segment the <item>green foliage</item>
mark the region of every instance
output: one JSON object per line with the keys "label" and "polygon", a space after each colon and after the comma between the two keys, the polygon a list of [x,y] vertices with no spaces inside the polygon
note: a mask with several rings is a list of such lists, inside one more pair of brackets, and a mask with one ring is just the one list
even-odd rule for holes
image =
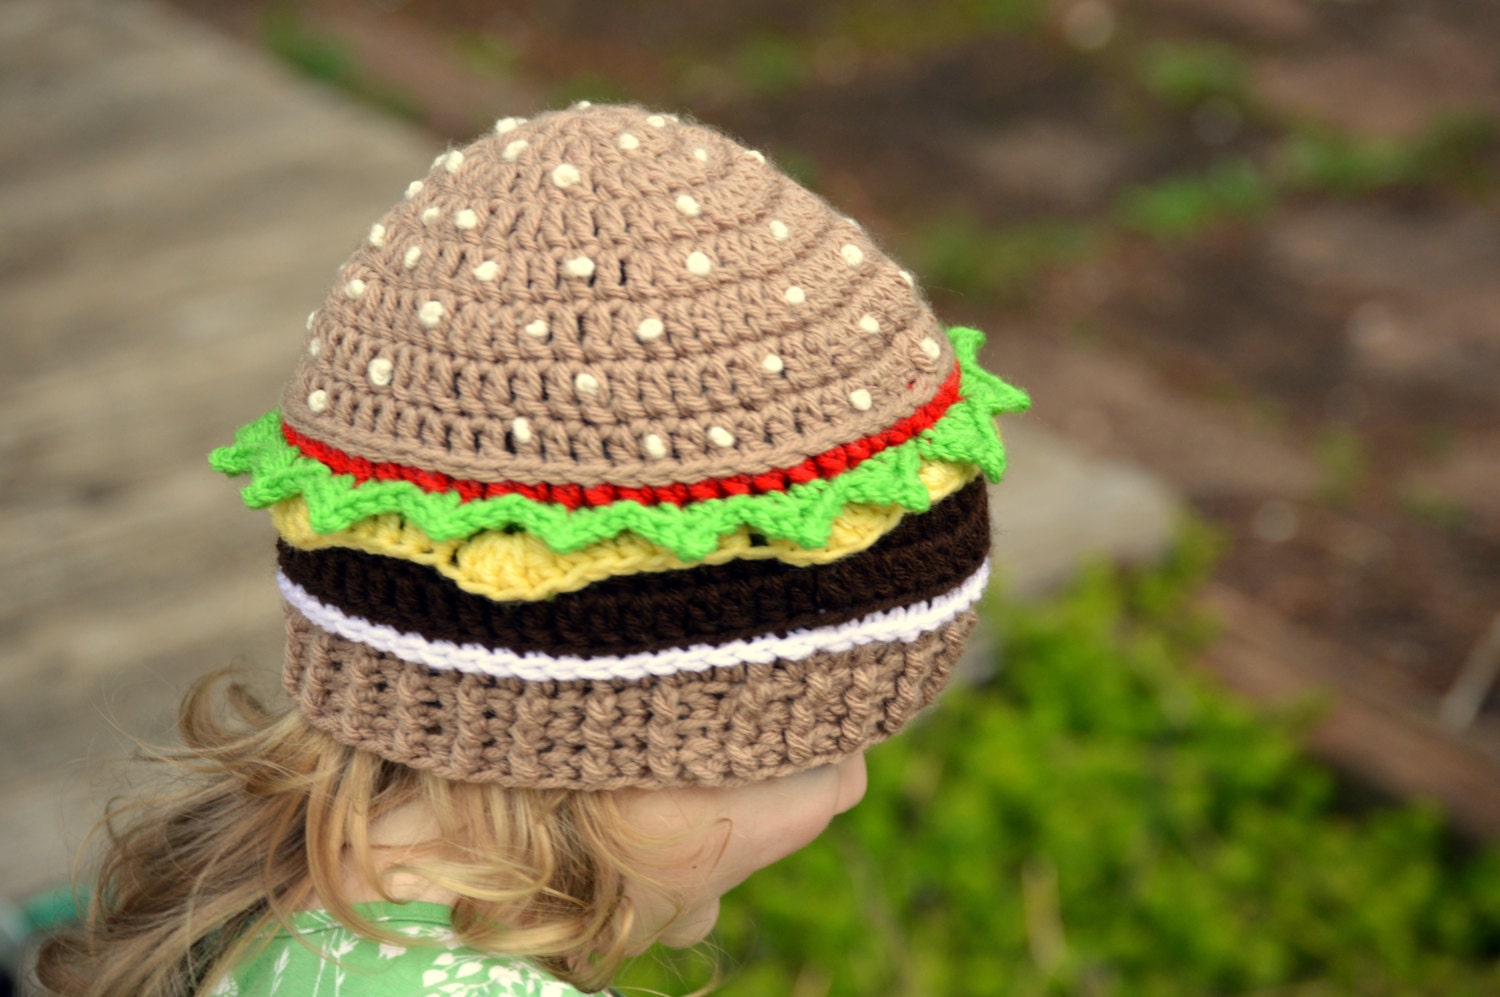
{"label": "green foliage", "polygon": [[1278,154],[1287,186],[1293,189],[1317,191],[1347,196],[1361,194],[1400,183],[1410,176],[1413,165],[1410,149],[1397,140],[1385,138],[1363,139],[1351,135],[1315,130],[1306,130],[1285,139]]}
{"label": "green foliage", "polygon": [[1174,178],[1152,185],[1128,189],[1117,199],[1114,212],[1117,223],[1124,229],[1165,242],[1189,240],[1212,226],[1227,220],[1259,218],[1274,205],[1274,190],[1258,168],[1248,160],[1239,159],[1218,164],[1201,175]]}
{"label": "green foliage", "polygon": [[1287,187],[1350,197],[1385,188],[1450,184],[1472,189],[1485,189],[1494,179],[1482,165],[1481,158],[1495,149],[1499,140],[1494,119],[1482,114],[1441,116],[1414,139],[1371,138],[1307,127],[1285,138],[1279,156]]}
{"label": "green foliage", "polygon": [[1497,179],[1492,165],[1487,167],[1484,162],[1485,157],[1493,157],[1500,148],[1500,126],[1492,115],[1484,112],[1464,112],[1439,116],[1423,132],[1415,144],[1413,159],[1417,166],[1414,172],[1423,182],[1451,184],[1480,194],[1492,189]]}
{"label": "green foliage", "polygon": [[[962,17],[967,17],[975,29],[987,31],[1014,34],[1020,34],[1036,30],[1044,23],[1048,5],[1044,0],[962,0],[945,5],[954,9]],[[931,11],[931,4],[921,4],[920,9]]]}
{"label": "green foliage", "polygon": [[965,44],[985,35],[1023,35],[1035,32],[1045,25],[1048,5],[1046,0],[950,0],[937,4],[924,0],[885,0],[881,2],[861,2],[845,4],[828,22],[828,35],[846,38],[862,51],[914,54]]}
{"label": "green foliage", "polygon": [[810,155],[788,148],[775,150],[772,155],[775,165],[796,182],[810,190],[817,191],[821,177],[821,173],[817,160]]}
{"label": "green foliage", "polygon": [[521,54],[514,44],[497,35],[479,32],[465,32],[455,36],[453,40],[454,50],[460,60],[473,72],[492,79],[507,80],[513,77],[521,67]]}
{"label": "green foliage", "polygon": [[735,78],[752,94],[769,98],[781,96],[803,85],[806,81],[811,61],[796,41],[782,36],[758,33],[743,42],[731,60]]}
{"label": "green foliage", "polygon": [[1409,483],[1401,489],[1399,499],[1401,508],[1408,515],[1450,532],[1459,532],[1468,527],[1471,519],[1471,512],[1462,502],[1435,488],[1414,483]]}
{"label": "green foliage", "polygon": [[1358,433],[1343,427],[1335,427],[1324,431],[1317,441],[1316,455],[1321,475],[1319,494],[1325,501],[1337,505],[1343,505],[1351,501],[1368,478],[1370,462],[1368,448]]}
{"label": "green foliage", "polygon": [[1137,76],[1144,87],[1156,98],[1179,109],[1192,109],[1211,99],[1227,100],[1243,111],[1253,106],[1249,72],[1240,56],[1229,46],[1211,43],[1183,43],[1161,42],[1144,47],[1136,62]]}
{"label": "green foliage", "polygon": [[1007,299],[1024,299],[1034,281],[1043,271],[1087,259],[1099,250],[1099,239],[1094,230],[1085,224],[1063,220],[1042,220],[999,229],[988,228],[970,214],[955,211],[938,217],[912,237],[907,251],[928,285],[950,291],[984,294]]}
{"label": "green foliage", "polygon": [[[753,878],[726,901],[720,924],[725,997],[797,994],[855,997],[1017,994],[1190,995],[1257,992],[1381,995],[1494,993],[1500,986],[1500,855],[1458,851],[1433,810],[1414,806],[1351,812],[1330,773],[1303,758],[1293,726],[1258,716],[1201,678],[1189,660],[1212,631],[1189,601],[1207,558],[1200,539],[1160,571],[1133,578],[1098,570],[1066,598],[1044,607],[993,606],[991,622],[1004,635],[1002,669],[987,686],[953,690],[925,722],[871,753],[869,795],[813,846]],[[679,993],[708,976],[702,956],[667,957],[634,967],[626,983]]]}
{"label": "green foliage", "polygon": [[269,50],[284,62],[306,76],[341,90],[362,101],[401,118],[416,121],[420,109],[410,96],[369,78],[345,43],[333,36],[307,25],[293,4],[279,3],[266,7],[260,26],[262,39]]}

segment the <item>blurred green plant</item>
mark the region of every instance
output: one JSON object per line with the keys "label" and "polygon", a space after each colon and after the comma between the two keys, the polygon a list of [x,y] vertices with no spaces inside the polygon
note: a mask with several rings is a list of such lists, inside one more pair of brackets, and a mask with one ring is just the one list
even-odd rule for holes
{"label": "blurred green plant", "polygon": [[[723,996],[926,997],[1003,994],[1191,995],[1239,993],[1476,995],[1500,991],[1500,854],[1460,848],[1432,809],[1420,806],[1350,808],[1331,774],[1302,756],[1298,721],[1259,716],[1207,682],[1190,661],[1213,631],[1191,600],[1213,552],[1201,534],[1192,533],[1163,568],[1134,577],[1097,569],[1068,596],[1046,606],[991,605],[990,620],[1004,637],[1000,672],[982,687],[954,689],[925,722],[871,753],[869,795],[813,846],[754,877],[726,901],[718,934],[728,975]],[[680,992],[709,975],[702,956],[663,954],[631,967],[626,986]]]}
{"label": "blurred green plant", "polygon": [[497,35],[480,32],[464,32],[455,35],[452,40],[453,48],[460,61],[473,72],[491,79],[502,80],[510,79],[520,70],[522,62],[520,51],[513,43]]}
{"label": "blurred green plant", "polygon": [[1324,430],[1316,442],[1315,454],[1320,473],[1319,494],[1324,501],[1334,505],[1346,505],[1354,499],[1368,479],[1370,471],[1370,459],[1367,445],[1358,433],[1346,427],[1335,426]]}
{"label": "blurred green plant", "polygon": [[1123,191],[1116,200],[1113,211],[1114,220],[1124,230],[1165,242],[1180,242],[1196,237],[1209,227],[1228,220],[1253,220],[1266,214],[1274,205],[1275,191],[1260,170],[1249,159],[1236,159],[1216,164],[1202,174],[1172,178],[1150,185],[1137,186]]}
{"label": "blurred green plant", "polygon": [[1284,185],[1290,188],[1347,196],[1361,195],[1384,188],[1450,185],[1481,192],[1493,186],[1495,179],[1483,160],[1500,146],[1500,131],[1491,117],[1481,113],[1445,115],[1437,118],[1415,138],[1363,137],[1317,128],[1302,128],[1284,138],[1277,155]]}
{"label": "blurred green plant", "polygon": [[1248,69],[1239,53],[1227,45],[1211,43],[1159,42],[1142,47],[1135,61],[1136,76],[1147,91],[1159,100],[1177,109],[1192,110],[1211,100],[1228,101],[1244,113],[1256,107]]}
{"label": "blurred green plant", "polygon": [[[954,21],[975,30],[1013,34],[1021,34],[1037,30],[1045,23],[1049,5],[1045,0],[951,0],[951,2],[937,6],[946,7]],[[918,2],[912,5],[915,10],[932,15],[935,4]]]}
{"label": "blurred green plant", "polygon": [[1046,25],[1049,3],[1045,0],[956,0],[935,4],[925,0],[882,0],[878,2],[844,3],[826,19],[823,32],[825,36],[846,38],[860,50],[880,53],[912,55],[970,42],[985,35],[1029,35]]}
{"label": "blurred green plant", "polygon": [[817,191],[821,177],[821,172],[817,159],[805,153],[792,149],[778,149],[773,156],[774,164],[795,181],[810,190]]}
{"label": "blurred green plant", "polygon": [[1471,513],[1462,502],[1436,488],[1409,482],[1401,490],[1399,498],[1401,508],[1407,515],[1450,532],[1460,532],[1469,526]]}
{"label": "blurred green plant", "polygon": [[762,33],[754,35],[744,41],[728,62],[733,69],[732,76],[750,95],[766,98],[783,96],[805,84],[811,67],[811,58],[800,41],[783,36]]}
{"label": "blurred green plant", "polygon": [[968,213],[955,210],[940,215],[910,236],[905,250],[930,286],[952,292],[980,294],[1013,301],[1026,298],[1035,280],[1046,270],[1079,262],[1096,254],[1101,247],[1097,232],[1085,223],[1059,219],[1022,223],[1004,228],[990,228]]}
{"label": "blurred green plant", "polygon": [[265,7],[260,23],[261,37],[268,50],[285,63],[306,76],[343,91],[361,101],[406,120],[417,120],[421,112],[415,99],[399,90],[372,79],[363,69],[345,42],[333,35],[319,30],[307,24],[294,4],[282,2]]}

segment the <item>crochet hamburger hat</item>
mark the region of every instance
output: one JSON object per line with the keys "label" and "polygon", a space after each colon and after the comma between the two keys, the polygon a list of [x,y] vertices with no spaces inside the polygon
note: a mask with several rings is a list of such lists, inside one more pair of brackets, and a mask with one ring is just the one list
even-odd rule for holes
{"label": "crochet hamburger hat", "polygon": [[882,254],[858,226],[726,136],[667,114],[583,104],[528,120],[509,117],[472,145],[445,153],[371,229],[308,324],[306,343],[278,409],[245,427],[210,459],[222,473],[250,476],[243,500],[273,513],[288,627],[285,685],[308,720],[340,741],[455,780],[582,789],[740,783],[830,763],[892,734],[941,690],[968,631],[989,569],[985,477],[997,481],[1006,461],[992,416],[1025,408],[1026,396],[978,368],[979,332],[940,329],[909,275]]}

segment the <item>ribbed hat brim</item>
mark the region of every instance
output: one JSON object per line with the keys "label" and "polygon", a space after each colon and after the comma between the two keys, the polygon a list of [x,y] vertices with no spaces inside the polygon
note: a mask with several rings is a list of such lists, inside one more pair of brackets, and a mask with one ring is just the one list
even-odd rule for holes
{"label": "ribbed hat brim", "polygon": [[976,618],[969,608],[910,640],[878,641],[786,659],[627,680],[531,681],[423,666],[326,631],[288,605],[287,689],[312,724],[341,742],[449,779],[524,787],[590,790],[736,784],[778,776],[837,761],[895,734],[942,691]]}

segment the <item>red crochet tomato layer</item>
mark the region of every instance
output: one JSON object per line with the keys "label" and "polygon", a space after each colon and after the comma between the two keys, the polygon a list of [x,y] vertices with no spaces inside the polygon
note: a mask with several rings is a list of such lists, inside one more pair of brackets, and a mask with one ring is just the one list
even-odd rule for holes
{"label": "red crochet tomato layer", "polygon": [[561,504],[570,509],[605,505],[628,499],[644,505],[671,504],[680,506],[693,502],[736,495],[754,495],[785,491],[790,485],[836,476],[887,448],[900,444],[932,426],[959,397],[960,369],[956,366],[934,397],[918,410],[882,432],[832,448],[791,468],[770,470],[764,473],[703,480],[695,483],[632,487],[609,484],[586,486],[571,484],[488,482],[460,479],[391,462],[377,462],[354,456],[304,435],[283,421],[283,435],[290,445],[339,474],[352,474],[357,482],[407,480],[432,493],[456,491],[464,502],[516,493],[538,502]]}

